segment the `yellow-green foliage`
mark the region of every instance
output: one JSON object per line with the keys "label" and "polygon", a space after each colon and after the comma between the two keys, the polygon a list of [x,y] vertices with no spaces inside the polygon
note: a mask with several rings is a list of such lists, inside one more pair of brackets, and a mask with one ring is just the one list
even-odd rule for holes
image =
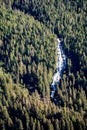
{"label": "yellow-green foliage", "polygon": [[[86,29],[87,23],[86,17],[87,13],[87,0],[24,0],[0,0],[0,130],[48,130],[86,130],[87,128],[87,27]],[[64,44],[63,48],[67,57],[67,67],[62,77],[59,85],[57,85],[57,89],[55,95],[56,101],[55,99],[56,104],[50,100],[50,87],[54,70],[55,70],[56,55],[56,51],[57,39],[56,41],[57,36],[64,39]]]}

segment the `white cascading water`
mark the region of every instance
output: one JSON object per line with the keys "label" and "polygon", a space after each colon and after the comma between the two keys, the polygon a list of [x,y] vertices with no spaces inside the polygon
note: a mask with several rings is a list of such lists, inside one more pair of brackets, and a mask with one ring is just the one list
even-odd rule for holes
{"label": "white cascading water", "polygon": [[57,51],[58,59],[56,67],[56,71],[53,76],[53,81],[52,82],[50,90],[51,88],[51,96],[50,94],[51,98],[54,98],[54,96],[56,89],[56,83],[60,84],[59,83],[62,76],[62,74],[65,68],[66,64],[66,57],[63,51],[61,40],[58,38],[57,40],[58,44],[57,47]]}

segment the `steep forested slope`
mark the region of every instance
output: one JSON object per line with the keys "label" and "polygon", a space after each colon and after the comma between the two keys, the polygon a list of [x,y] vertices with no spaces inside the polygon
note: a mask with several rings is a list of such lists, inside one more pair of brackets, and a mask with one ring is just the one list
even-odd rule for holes
{"label": "steep forested slope", "polygon": [[0,43],[1,41],[0,50],[0,59],[1,65],[5,70],[11,74],[15,83],[18,83],[25,84],[25,86],[29,89],[38,89],[41,93],[44,88],[44,95],[46,91],[46,96],[47,94],[48,93],[48,98],[49,96],[49,92],[48,92],[53,72],[54,68],[55,60],[55,46],[57,42],[56,40],[56,36],[52,35],[52,33],[47,30],[45,26],[44,26],[37,21],[34,20],[33,17],[29,17],[28,15],[25,15],[19,11],[14,11],[2,9],[0,11]]}
{"label": "steep forested slope", "polygon": [[[64,38],[64,41],[65,51],[68,58],[67,60],[68,64],[67,74],[64,75],[64,81],[62,80],[63,83],[66,89],[66,91],[68,91],[67,89],[68,87],[73,88],[71,87],[75,88],[80,91],[83,89],[85,90],[85,93],[87,93],[87,74],[86,76],[87,70],[87,45],[86,43],[87,39],[86,34],[87,36],[86,20],[87,6],[87,2],[84,0],[69,1],[63,0],[53,0],[51,1],[47,0],[41,1],[43,0],[36,0],[22,1],[18,0],[20,1],[13,1],[7,5],[11,7],[14,9],[19,9],[24,12],[29,14],[33,15],[35,19],[37,19],[45,24],[51,31],[59,36]],[[62,88],[64,88],[63,86]]]}
{"label": "steep forested slope", "polygon": [[76,83],[75,83],[77,86],[82,84],[82,86],[86,91],[87,89],[87,83],[86,81],[87,77],[86,75],[87,71],[86,67],[87,63],[87,43],[86,45],[87,36],[86,38],[87,33],[86,22],[87,22],[86,18],[87,8],[87,4],[86,0],[67,1],[65,0],[51,0],[53,1],[47,0],[43,0],[45,1],[39,0],[31,0],[27,1],[23,0],[22,1],[18,0],[19,1],[12,1],[8,2],[7,7],[10,7],[14,9],[19,9],[24,12],[32,15],[36,19],[37,19],[45,24],[51,31],[59,36],[64,38],[65,49],[68,57],[68,70],[69,70],[68,74],[70,73],[74,74],[74,75],[76,79]]}
{"label": "steep forested slope", "polygon": [[[68,0],[7,0],[0,0],[0,129],[16,129],[23,130],[21,129],[29,130],[34,129],[39,130],[58,130],[56,129],[65,130],[74,130],[72,129],[87,130],[87,41],[87,22],[86,18],[87,8],[87,4],[86,0],[78,0],[74,1]],[[67,57],[67,68],[61,80],[60,85],[57,86],[57,90],[55,96],[57,100],[56,104],[52,103],[50,99],[50,84],[52,80],[53,72],[55,68],[56,55],[55,49],[57,43],[56,39],[56,35],[64,39],[64,50]],[[38,90],[35,92],[33,91]]]}
{"label": "steep forested slope", "polygon": [[28,130],[58,130],[58,129],[62,130],[64,129],[71,130],[75,129],[86,130],[87,126],[87,118],[86,120],[87,115],[86,113],[80,112],[76,112],[72,109],[67,109],[65,105],[62,109],[62,107],[59,108],[57,105],[57,107],[47,98],[43,98],[43,100],[37,92],[35,92],[31,97],[29,94],[28,90],[20,85],[15,84],[12,79],[10,74],[7,74],[4,70],[0,68],[0,129],[3,130],[15,130],[13,129],[19,130],[23,130],[21,129]]}
{"label": "steep forested slope", "polygon": [[[45,24],[51,31],[55,33],[59,36],[64,38],[66,50],[68,56],[71,60],[71,69],[70,67],[71,72],[75,72],[75,74],[78,70],[80,74],[79,74],[83,79],[82,74],[86,79],[86,66],[87,62],[86,60],[87,56],[86,51],[87,53],[86,45],[86,41],[87,39],[86,34],[87,36],[86,25],[86,17],[87,9],[86,11],[87,3],[85,0],[77,0],[74,2],[75,1],[58,0],[60,1],[52,0],[51,2],[48,0],[44,0],[46,1],[38,0],[22,1],[18,0],[20,1],[15,1],[12,3],[12,7],[13,9],[16,8],[21,10],[32,15],[37,19]],[[85,83],[85,78],[84,81]],[[85,85],[84,86],[85,88]]]}

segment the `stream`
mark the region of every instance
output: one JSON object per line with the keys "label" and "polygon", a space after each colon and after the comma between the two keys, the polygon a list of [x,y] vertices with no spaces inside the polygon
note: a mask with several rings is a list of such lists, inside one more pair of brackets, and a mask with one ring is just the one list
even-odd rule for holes
{"label": "stream", "polygon": [[56,84],[59,84],[60,83],[60,79],[61,79],[64,71],[66,67],[66,57],[63,50],[62,39],[61,41],[58,37],[57,42],[58,42],[57,47],[57,54],[58,58],[57,56],[56,70],[54,74],[52,79],[52,83],[50,89],[50,96],[53,100],[54,99],[56,88]]}

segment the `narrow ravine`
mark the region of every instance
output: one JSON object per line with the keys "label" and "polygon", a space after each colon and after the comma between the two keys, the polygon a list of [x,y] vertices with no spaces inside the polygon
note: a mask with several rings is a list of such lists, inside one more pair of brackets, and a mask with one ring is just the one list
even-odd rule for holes
{"label": "narrow ravine", "polygon": [[51,94],[50,92],[50,96],[53,100],[55,94],[56,88],[56,84],[59,84],[60,82],[61,77],[62,79],[62,75],[66,66],[66,57],[63,50],[62,43],[62,39],[61,41],[58,37],[57,42],[58,42],[57,47],[57,54],[58,58],[57,56],[56,70],[53,76],[53,79],[51,80],[53,80],[50,88]]}

